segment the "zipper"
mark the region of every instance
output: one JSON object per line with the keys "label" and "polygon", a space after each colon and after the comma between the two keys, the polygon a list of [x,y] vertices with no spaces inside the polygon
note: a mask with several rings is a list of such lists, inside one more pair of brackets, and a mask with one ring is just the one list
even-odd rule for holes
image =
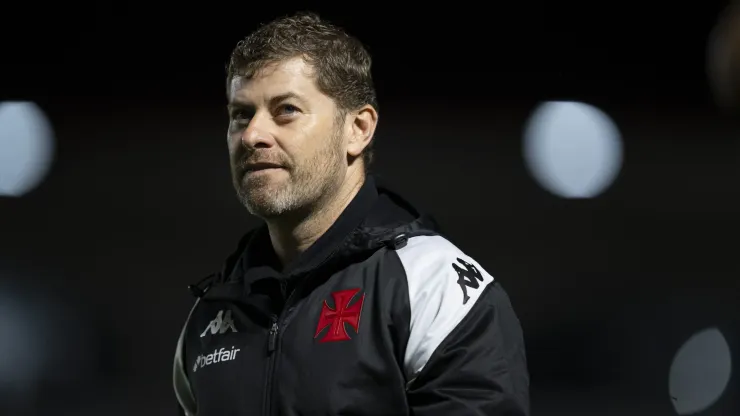
{"label": "zipper", "polygon": [[275,375],[279,353],[278,346],[280,326],[286,326],[289,317],[295,309],[292,304],[297,294],[301,293],[309,281],[334,255],[336,250],[327,256],[320,264],[315,267],[313,272],[308,273],[293,290],[286,300],[281,311],[280,315],[273,315],[271,319],[271,326],[268,337],[267,355],[268,353],[267,378],[265,387],[264,408],[264,416],[272,416],[274,396],[272,386]]}
{"label": "zipper", "polygon": [[296,291],[303,285],[299,284],[294,290],[288,298],[280,315],[273,315],[271,319],[271,325],[268,336],[267,355],[268,353],[267,374],[267,378],[265,387],[264,406],[264,416],[272,416],[274,405],[274,396],[272,387],[275,376],[279,355],[278,344],[281,324],[285,327],[288,317],[295,308],[290,307],[288,302],[292,300]]}
{"label": "zipper", "polygon": [[273,318],[271,328],[269,333],[268,348],[268,353],[270,354],[275,351],[276,346],[277,336],[279,329],[277,318]]}
{"label": "zipper", "polygon": [[279,319],[277,315],[273,315],[271,319],[271,325],[268,336],[268,341],[267,352],[268,356],[266,373],[267,375],[264,392],[263,401],[263,414],[266,416],[270,416],[272,412],[272,383],[274,378],[275,366],[275,362],[278,355],[276,351],[277,347],[277,342],[279,331]]}

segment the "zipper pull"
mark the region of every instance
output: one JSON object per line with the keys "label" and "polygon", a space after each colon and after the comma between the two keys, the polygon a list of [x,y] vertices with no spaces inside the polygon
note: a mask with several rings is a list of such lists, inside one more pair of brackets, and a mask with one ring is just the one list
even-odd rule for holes
{"label": "zipper pull", "polygon": [[275,350],[276,346],[276,343],[278,332],[279,327],[278,326],[277,320],[273,320],[273,322],[271,328],[269,332],[268,347],[268,352],[271,353]]}

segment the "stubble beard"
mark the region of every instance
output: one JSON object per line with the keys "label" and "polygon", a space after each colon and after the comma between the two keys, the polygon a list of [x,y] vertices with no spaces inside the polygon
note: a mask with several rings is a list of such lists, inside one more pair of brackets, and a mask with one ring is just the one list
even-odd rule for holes
{"label": "stubble beard", "polygon": [[336,128],[329,142],[309,160],[304,160],[300,164],[292,166],[287,172],[289,177],[278,182],[266,176],[252,178],[242,177],[236,188],[238,198],[251,214],[263,219],[273,219],[304,211],[309,211],[320,205],[322,200],[329,198],[338,191],[344,178],[342,166],[344,155],[341,151],[340,141],[341,129]]}

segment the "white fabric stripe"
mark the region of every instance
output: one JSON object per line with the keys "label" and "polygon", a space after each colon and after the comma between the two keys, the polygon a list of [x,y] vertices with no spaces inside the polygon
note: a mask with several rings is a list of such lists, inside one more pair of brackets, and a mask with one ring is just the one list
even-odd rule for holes
{"label": "white fabric stripe", "polygon": [[[407,379],[411,380],[423,369],[430,357],[437,348],[463,319],[476,302],[483,291],[494,279],[480,265],[442,236],[418,236],[409,239],[408,245],[396,251],[405,269],[408,285],[411,317],[410,322],[410,333],[404,361]],[[483,279],[477,288],[466,287],[468,301],[463,305],[463,291],[458,283],[458,274],[453,267],[454,263],[466,270],[464,265],[457,262],[458,258],[476,267]]]}

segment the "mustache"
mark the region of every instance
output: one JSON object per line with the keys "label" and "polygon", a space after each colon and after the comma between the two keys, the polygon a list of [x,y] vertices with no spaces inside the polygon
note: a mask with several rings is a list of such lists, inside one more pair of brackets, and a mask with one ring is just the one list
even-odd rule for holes
{"label": "mustache", "polygon": [[278,154],[256,153],[252,153],[245,158],[238,160],[236,164],[237,168],[241,170],[246,170],[248,166],[256,165],[261,164],[267,164],[280,166],[284,168],[289,168],[290,164],[283,155]]}

